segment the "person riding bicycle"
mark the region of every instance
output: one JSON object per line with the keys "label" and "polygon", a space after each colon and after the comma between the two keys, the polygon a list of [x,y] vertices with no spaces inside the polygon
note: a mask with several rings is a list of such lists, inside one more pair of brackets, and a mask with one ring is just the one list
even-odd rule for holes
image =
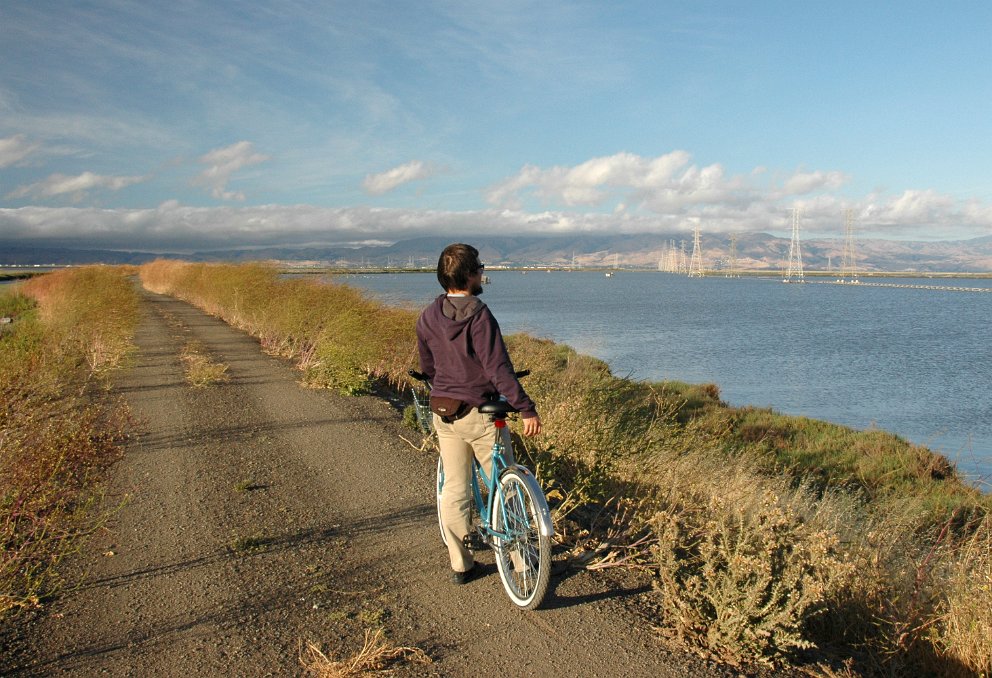
{"label": "person riding bicycle", "polygon": [[[487,416],[478,411],[479,406],[501,394],[522,415],[524,436],[540,434],[541,424],[535,405],[520,384],[508,355],[498,323],[486,305],[478,297],[483,293],[482,280],[484,270],[477,248],[457,242],[445,248],[438,259],[437,278],[445,292],[421,313],[416,326],[420,368],[432,383],[431,402],[445,476],[441,497],[441,520],[447,535],[452,583],[463,584],[470,580],[476,571],[473,555],[463,542],[470,530],[470,508],[473,500],[471,480],[473,453],[487,474],[491,474],[492,447],[497,429]],[[512,464],[512,450],[507,429],[502,428],[506,449]]]}

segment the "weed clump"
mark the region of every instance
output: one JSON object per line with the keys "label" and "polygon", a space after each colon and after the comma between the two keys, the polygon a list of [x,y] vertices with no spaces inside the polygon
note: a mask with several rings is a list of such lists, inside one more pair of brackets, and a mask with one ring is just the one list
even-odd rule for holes
{"label": "weed clump", "polygon": [[186,380],[195,387],[204,387],[229,381],[230,377],[227,373],[228,368],[226,364],[211,360],[202,345],[197,342],[187,342],[179,356],[184,366]]}
{"label": "weed clump", "polygon": [[429,656],[419,648],[394,646],[387,640],[383,629],[379,628],[366,630],[362,647],[350,657],[337,659],[324,653],[316,643],[308,642],[300,648],[300,662],[307,674],[322,678],[345,678],[370,675],[406,662],[425,664],[431,663]]}

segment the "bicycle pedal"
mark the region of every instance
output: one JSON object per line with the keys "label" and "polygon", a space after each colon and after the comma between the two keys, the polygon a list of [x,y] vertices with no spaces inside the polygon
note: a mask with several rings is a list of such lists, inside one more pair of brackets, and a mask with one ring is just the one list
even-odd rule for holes
{"label": "bicycle pedal", "polygon": [[475,552],[483,550],[488,547],[488,543],[484,540],[482,536],[477,533],[473,533],[465,536],[462,541],[464,546],[471,551]]}

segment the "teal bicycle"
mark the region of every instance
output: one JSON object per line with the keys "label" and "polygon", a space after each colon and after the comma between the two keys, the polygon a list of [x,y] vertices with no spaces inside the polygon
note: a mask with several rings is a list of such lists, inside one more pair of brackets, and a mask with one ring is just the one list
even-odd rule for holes
{"label": "teal bicycle", "polygon": [[[499,574],[506,592],[515,605],[528,610],[536,609],[543,600],[548,589],[551,571],[551,539],[554,535],[552,520],[545,496],[532,472],[521,464],[509,463],[501,433],[508,415],[517,411],[503,398],[487,402],[478,408],[481,413],[489,415],[496,428],[493,446],[491,477],[487,475],[476,459],[473,466],[472,487],[474,501],[473,520],[474,532],[465,537],[465,545],[474,552],[489,546],[494,551]],[[426,434],[433,434],[433,415],[429,406],[430,383],[427,376],[412,370],[408,374],[426,385],[426,394],[413,389],[417,420]],[[439,455],[437,463],[436,492],[438,522],[443,543],[448,544],[441,520],[441,494],[444,482],[443,462]],[[525,376],[528,372],[519,372],[517,377]]]}

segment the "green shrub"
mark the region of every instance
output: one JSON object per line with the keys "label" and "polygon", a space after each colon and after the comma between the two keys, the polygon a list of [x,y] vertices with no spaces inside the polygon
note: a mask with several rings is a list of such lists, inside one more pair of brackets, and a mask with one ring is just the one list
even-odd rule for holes
{"label": "green shrub", "polygon": [[704,507],[699,498],[658,511],[653,522],[658,539],[654,550],[659,574],[659,588],[667,621],[683,640],[733,658],[745,657],[775,664],[797,650],[814,646],[805,631],[809,619],[825,610],[825,602],[831,583],[850,571],[840,555],[838,535],[809,524],[781,498],[767,491],[761,496],[738,497],[733,503],[720,496],[709,497]]}
{"label": "green shrub", "polygon": [[315,359],[306,371],[305,382],[311,386],[333,389],[345,395],[358,395],[368,392],[371,382],[369,373],[363,369],[361,357],[355,355],[342,345],[326,341],[317,344]]}

